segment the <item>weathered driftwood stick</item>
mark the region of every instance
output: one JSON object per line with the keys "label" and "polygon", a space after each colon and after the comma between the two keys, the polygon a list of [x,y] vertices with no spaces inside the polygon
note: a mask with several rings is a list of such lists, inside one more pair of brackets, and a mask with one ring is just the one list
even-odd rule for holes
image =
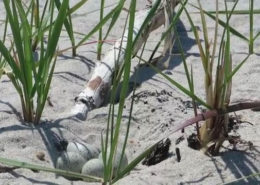
{"label": "weathered driftwood stick", "polygon": [[[163,57],[166,56],[168,57],[166,61],[166,62],[163,63],[161,67],[166,69],[169,67],[169,63],[171,59],[171,55],[174,42],[175,39],[174,34],[174,30],[171,30],[170,34],[167,35],[165,39],[164,44]],[[176,1],[169,0],[165,0],[164,5],[163,3],[164,8],[165,24],[164,29],[165,27],[165,31],[168,29],[174,16],[174,8],[176,5]],[[160,64],[160,61],[159,62]]]}
{"label": "weathered driftwood stick", "polygon": [[[81,120],[85,120],[87,116],[88,111],[101,106],[111,84],[111,77],[116,65],[121,66],[124,60],[125,53],[125,49],[127,44],[127,37],[129,33],[125,32],[124,36],[116,41],[114,45],[106,54],[102,60],[97,62],[92,76],[88,83],[86,87],[75,99],[75,105],[72,110],[72,115],[70,116],[75,116]],[[133,53],[134,54],[140,49],[142,45],[147,39],[150,33],[165,23],[165,12],[163,7],[158,10],[156,14],[152,19],[149,25],[145,29],[143,33],[136,43]],[[140,29],[146,17],[149,12],[149,9],[137,12],[136,17],[134,28],[135,29],[133,37],[134,39],[136,36],[136,34]],[[172,3],[172,9],[176,3],[176,0],[170,0]],[[169,1],[169,0],[165,0],[164,4],[165,3]],[[117,64],[114,62],[117,61]],[[119,55],[119,59],[117,59]]]}

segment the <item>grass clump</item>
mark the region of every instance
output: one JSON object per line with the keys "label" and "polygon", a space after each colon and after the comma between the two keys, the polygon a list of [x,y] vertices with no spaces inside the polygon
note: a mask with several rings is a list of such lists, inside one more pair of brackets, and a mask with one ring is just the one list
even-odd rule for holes
{"label": "grass clump", "polygon": [[[207,28],[207,24],[205,18],[205,11],[203,10],[199,0],[198,1],[202,23],[204,42],[205,44],[203,48],[200,40],[198,32],[188,12],[185,11],[193,30],[197,44],[199,48],[200,54],[201,59],[204,70],[205,80],[205,86],[206,102],[210,109],[217,110],[222,110],[224,111],[228,108],[230,101],[232,89],[232,78],[235,74],[246,61],[249,57],[249,55],[232,71],[232,60],[230,34],[231,33],[229,23],[234,10],[238,2],[236,1],[230,13],[227,13],[227,5],[225,1],[226,13],[226,21],[222,36],[218,53],[218,59],[216,67],[216,72],[214,77],[213,75],[213,71],[215,56],[217,47],[218,23],[219,25],[218,10],[218,1],[216,1],[216,6],[215,29],[214,40],[212,44],[209,41]],[[228,130],[229,118],[228,114],[224,114],[206,120],[204,124],[199,128],[198,136],[202,149],[205,153],[213,155],[217,155],[219,152],[219,150],[223,143],[228,137]]]}
{"label": "grass clump", "polygon": [[[37,37],[33,37],[33,27],[28,19],[27,12],[21,1],[10,0],[3,0],[9,25],[10,25],[13,39],[11,50],[6,47],[2,40],[0,43],[0,51],[6,63],[10,66],[11,70],[5,72],[11,81],[18,93],[20,97],[23,113],[24,120],[27,122],[31,122],[38,124],[40,120],[49,90],[55,65],[56,57],[55,53],[64,20],[65,20],[69,2],[68,0],[64,0],[61,5],[60,10],[55,20],[54,19],[54,2],[50,3],[49,27],[48,36],[48,43],[45,47],[44,41],[45,37],[43,27],[38,27]],[[31,38],[37,38],[36,40],[40,42],[39,59],[34,57],[35,51],[34,53],[35,41]],[[35,108],[34,101],[36,98],[36,106]]]}
{"label": "grass clump", "polygon": [[[230,30],[230,34],[231,33],[235,36],[246,42],[248,45],[249,50],[248,51],[249,54],[253,54],[254,52],[254,44],[256,39],[260,36],[260,32],[254,34],[254,15],[256,14],[260,14],[260,10],[254,8],[254,0],[249,0],[249,6],[248,10],[231,10],[233,11],[225,10],[221,10],[217,12],[215,11],[207,11],[203,10],[204,13],[212,19],[216,20],[216,16],[213,15],[217,13],[219,14],[223,14],[242,15],[249,15],[249,38],[248,38],[241,33],[236,29],[233,27],[229,25],[226,24],[228,23],[218,18],[218,24],[225,28],[228,26]],[[198,7],[194,5],[191,5],[197,9],[199,9],[199,7]],[[236,4],[240,1],[238,0],[235,1],[235,5]]]}
{"label": "grass clump", "polygon": [[[198,0],[198,7],[202,24],[203,45],[198,31],[189,13],[186,8],[187,1],[180,1],[180,7],[171,21],[167,30],[162,35],[161,39],[157,44],[151,55],[150,62],[163,41],[174,29],[177,43],[180,50],[183,61],[189,88],[186,88],[164,73],[151,63],[145,61],[154,70],[192,99],[194,107],[195,116],[197,116],[196,104],[198,103],[205,107],[210,111],[215,111],[218,113],[208,117],[201,126],[197,123],[197,134],[201,148],[206,154],[213,155],[217,155],[222,144],[228,137],[229,112],[232,87],[232,79],[253,52],[253,41],[256,37],[252,36],[253,24],[253,0],[250,0],[250,39],[245,39],[251,42],[250,45],[249,55],[244,59],[234,68],[231,51],[231,33],[246,38],[229,25],[231,17],[235,12],[236,1],[231,11],[227,10],[227,5],[225,2],[225,9],[226,21],[219,20],[218,0],[216,0],[216,16],[212,16],[213,13],[205,11]],[[73,45],[73,49],[79,47],[96,32],[99,32],[98,51],[98,59],[100,59],[102,48],[102,40],[106,38],[117,20],[125,4],[125,0],[120,0],[117,6],[105,16],[103,14],[105,0],[101,1],[100,21],[76,46],[73,40],[72,20],[65,16],[74,12],[87,1],[81,1],[69,10],[68,5],[68,0],[64,0],[61,4],[56,0],[55,3],[59,10],[59,14],[54,22],[52,13],[50,16],[49,29],[47,49],[44,51],[44,35],[41,30],[41,26],[38,26],[38,35],[35,42],[31,41],[32,35],[32,29],[20,2],[4,0],[7,11],[8,18],[14,37],[14,44],[13,55],[10,54],[2,42],[0,42],[0,51],[5,60],[0,60],[0,70],[5,61],[10,65],[12,71],[6,73],[19,93],[21,99],[25,120],[38,123],[46,100],[56,60],[55,51],[62,25],[64,23]],[[99,182],[103,184],[113,184],[132,171],[154,148],[161,140],[146,149],[139,155],[126,167],[120,171],[113,172],[113,165],[115,156],[117,153],[120,136],[124,136],[123,146],[121,153],[121,163],[126,148],[132,117],[133,103],[132,99],[126,130],[123,134],[121,127],[124,109],[128,91],[131,65],[131,58],[137,53],[133,53],[134,47],[146,27],[149,26],[149,22],[156,12],[161,2],[157,0],[153,5],[141,28],[134,39],[134,28],[136,8],[136,0],[131,0],[128,15],[128,31],[127,44],[123,66],[116,68],[113,78],[113,85],[111,88],[111,94],[108,120],[105,138],[102,134],[102,156],[104,167],[104,178],[102,179],[59,170],[46,168],[25,163],[22,164],[16,161],[11,161],[1,158],[0,161],[5,164],[20,167],[45,171],[80,178],[86,181],[92,181]],[[190,24],[198,47],[205,78],[204,84],[206,97],[204,99],[197,96],[195,92],[194,85],[193,69],[191,67],[189,71],[186,61],[184,51],[176,29],[176,24],[180,16],[184,12],[188,18]],[[213,42],[210,42],[205,14],[209,16],[215,20],[215,30]],[[35,61],[33,57],[34,48],[36,41],[40,43],[40,57],[39,61]],[[122,87],[120,93],[120,98],[117,112],[115,109],[116,92],[121,81]],[[219,25],[224,27],[220,42],[219,48],[217,47],[219,30]],[[107,23],[111,19],[110,25],[104,37],[102,26]],[[37,94],[37,105],[35,114],[34,115],[33,100]],[[196,122],[190,122],[181,125],[174,132]],[[35,14],[35,21],[39,15]],[[144,61],[141,54],[140,61]],[[55,7],[52,3],[51,8]],[[219,58],[216,60],[216,54]],[[18,31],[20,27],[22,31]]]}

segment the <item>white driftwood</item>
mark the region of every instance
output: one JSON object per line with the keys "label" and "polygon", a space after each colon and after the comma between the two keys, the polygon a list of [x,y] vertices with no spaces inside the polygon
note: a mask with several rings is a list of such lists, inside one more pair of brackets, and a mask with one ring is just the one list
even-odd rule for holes
{"label": "white driftwood", "polygon": [[[111,80],[112,74],[115,68],[115,61],[118,61],[117,65],[121,66],[124,60],[125,54],[125,50],[127,43],[128,32],[125,32],[124,36],[116,41],[114,45],[106,54],[102,60],[97,62],[92,76],[87,85],[85,89],[75,98],[75,105],[70,113],[74,116],[82,120],[86,119],[88,111],[101,106],[111,84]],[[164,8],[160,8],[152,19],[149,25],[138,40],[135,46],[133,53],[135,53],[140,49],[142,45],[147,39],[150,33],[165,23],[165,16],[169,20],[165,13]],[[137,33],[140,29],[150,9],[137,12],[134,27],[135,31],[134,32],[133,38],[135,38]],[[171,8],[174,8],[176,4],[176,0],[170,0]],[[169,0],[165,0],[164,4],[169,2]],[[168,44],[166,47],[172,46],[166,42]],[[166,10],[167,14],[169,13],[169,10]],[[118,54],[119,56],[119,60],[117,60]],[[121,44],[121,50],[119,49]]]}
{"label": "white driftwood", "polygon": [[[174,41],[175,39],[174,34],[174,30],[171,30],[169,34],[167,34],[164,45],[163,56],[163,57],[168,55],[169,56],[166,61],[162,65],[163,68],[167,68],[169,67],[169,63],[171,59],[171,55]],[[174,7],[176,6],[176,2],[171,0],[165,0],[163,5],[164,7],[165,24],[164,29],[165,27],[165,32],[169,27],[171,22],[174,16]]]}

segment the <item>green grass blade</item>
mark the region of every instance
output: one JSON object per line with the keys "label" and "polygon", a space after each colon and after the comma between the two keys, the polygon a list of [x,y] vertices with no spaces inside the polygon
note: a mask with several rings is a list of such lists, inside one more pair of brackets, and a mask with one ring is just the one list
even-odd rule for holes
{"label": "green grass blade", "polygon": [[[40,24],[39,28],[43,27],[42,26],[42,24],[46,14],[48,5],[49,4],[49,0],[46,0],[44,7],[42,11],[41,19],[40,20]],[[47,14],[48,14],[48,13],[47,12]]]}
{"label": "green grass blade", "polygon": [[[191,68],[190,71],[191,69],[190,76],[191,82],[190,89],[193,94],[195,92],[194,87],[194,82],[193,69],[192,65],[191,64]],[[194,99],[193,100],[194,102]]]}
{"label": "green grass blade", "polygon": [[232,72],[228,75],[227,79],[227,83],[228,81],[229,83],[232,78],[239,70],[245,63],[251,55],[249,55],[251,54],[247,55],[239,65],[234,68]]}
{"label": "green grass blade", "polygon": [[258,32],[255,36],[253,40],[255,41],[260,35],[260,32]]}
{"label": "green grass blade", "polygon": [[103,180],[101,178],[89,176],[73,172],[66,171],[58,169],[51,168],[38,165],[30,164],[31,163],[22,162],[15,160],[13,160],[5,158],[0,157],[0,163],[4,164],[5,165],[20,168],[35,170],[48,172],[53,173],[60,175],[72,177],[83,179],[86,181],[91,182],[103,182]]}
{"label": "green grass blade", "polygon": [[24,9],[23,8],[21,1],[15,1],[21,21],[21,27],[23,27],[25,29],[26,33],[30,38],[32,34],[32,30],[30,24],[27,19],[27,15]]}
{"label": "green grass blade", "polygon": [[172,79],[167,75],[162,72],[157,68],[151,64],[147,62],[146,62],[152,69],[161,75],[173,85],[175,86],[181,91],[190,97],[198,102],[202,105],[209,109],[211,109],[210,105],[209,105],[204,101],[202,100],[190,91],[174,80]]}
{"label": "green grass blade", "polygon": [[[67,31],[71,41],[72,47],[72,56],[76,56],[77,53],[76,50],[75,46],[76,44],[74,33],[73,24],[71,14],[68,14],[68,25],[69,27]],[[66,18],[64,23],[66,23],[67,19]],[[66,25],[65,26],[66,28]]]}
{"label": "green grass blade", "polygon": [[[221,62],[222,48],[224,43],[225,33],[226,35],[226,30],[227,26],[226,28],[225,26],[223,31],[221,40],[219,49],[218,62],[218,66],[219,66]],[[233,14],[233,12],[234,12],[237,5],[239,1],[237,0],[236,1],[233,6],[231,10],[232,11],[227,11],[230,12],[227,20],[226,23],[229,24],[229,22]],[[229,28],[230,30],[230,27]]]}
{"label": "green grass blade", "polygon": [[[0,52],[0,79],[4,72],[4,68],[6,65],[6,60],[4,59],[2,53],[1,55],[1,50]],[[4,28],[4,32],[2,42],[4,44],[6,40],[7,32],[8,20],[8,16],[6,16]]]}
{"label": "green grass blade", "polygon": [[253,12],[254,8],[254,0],[249,0],[249,12],[250,10],[249,19],[249,27],[250,25],[249,32],[249,53],[252,54],[254,53],[254,35],[253,31],[255,30],[253,30],[254,26],[253,28],[254,22],[254,16]]}
{"label": "green grass blade", "polygon": [[107,31],[104,37],[104,40],[107,38],[110,32],[117,21],[122,10],[125,3],[125,0],[120,0],[118,4],[115,9],[115,11],[111,19],[111,21]]}
{"label": "green grass blade", "polygon": [[[36,81],[37,90],[37,94],[40,95],[41,95],[44,87],[45,82],[47,81],[48,73],[49,68],[52,56],[51,55],[49,52],[49,51],[54,52],[56,48],[56,47],[51,49],[49,48],[50,44],[48,41],[47,48],[45,51],[44,36],[44,31],[39,33],[40,39],[41,46],[40,49],[40,59],[38,63],[38,69]],[[48,35],[48,40],[53,42],[54,41],[50,39],[53,35],[53,28],[55,24],[54,17],[55,2],[54,1],[50,1],[49,8],[48,6],[50,16],[49,20]]]}
{"label": "green grass blade", "polygon": [[[99,36],[97,50],[97,59],[100,60],[101,60],[102,46],[103,40],[102,42],[103,38],[102,40],[103,35],[102,32],[102,27],[100,27],[99,32]],[[102,21],[104,12],[104,8],[105,0],[101,0],[100,11],[100,21]]]}
{"label": "green grass blade", "polygon": [[[49,14],[50,12],[49,27],[47,28],[48,30],[48,34],[47,36],[48,40],[51,40],[51,36],[52,36],[53,29],[55,22],[54,18],[55,14],[54,16],[55,5],[55,1],[51,1],[49,5]],[[47,49],[46,49],[46,51],[49,51]],[[48,44],[47,47],[48,49]],[[47,53],[49,52],[47,52],[45,52]]]}
{"label": "green grass blade", "polygon": [[[113,158],[115,154],[118,142],[122,117],[125,101],[128,90],[129,80],[130,75],[131,63],[133,44],[134,24],[135,18],[136,4],[136,0],[131,0],[129,22],[128,30],[128,34],[126,50],[124,72],[124,76],[122,84],[122,88],[120,93],[120,97],[119,106],[117,117],[115,128],[114,135],[112,143],[109,159],[108,165],[108,169],[110,169],[110,173],[112,170]],[[112,174],[110,176],[112,179]]]}
{"label": "green grass blade", "polygon": [[133,170],[136,166],[138,164],[149,154],[153,151],[156,146],[160,141],[151,146],[139,155],[132,161],[131,161],[129,165],[112,180],[112,184],[116,183],[116,182],[122,178],[128,173]]}
{"label": "green grass blade", "polygon": [[[68,14],[68,18],[67,16],[66,19],[64,21],[64,25],[68,35],[70,39],[73,50],[72,48],[72,55],[75,56],[76,56],[75,40],[74,36],[73,27],[72,21],[71,18],[71,14]],[[55,4],[58,10],[60,10],[61,3],[60,0],[55,0]]]}
{"label": "green grass blade", "polygon": [[208,71],[209,59],[210,55],[209,48],[210,47],[209,42],[208,35],[207,24],[203,10],[201,5],[200,0],[198,0],[199,7],[201,19],[203,32],[204,40],[205,44],[204,48],[205,54],[205,66],[207,73],[211,73]]}
{"label": "green grass blade", "polygon": [[[213,69],[213,65],[215,60],[215,57],[214,57],[216,53],[217,47],[218,37],[218,33],[219,29],[218,27],[219,13],[217,13],[216,14],[215,28],[214,35],[213,47],[211,55],[212,56],[210,62],[211,67],[210,65],[211,70]],[[216,0],[216,11],[218,12],[219,8],[219,2],[220,1]]]}
{"label": "green grass blade", "polygon": [[174,24],[175,26],[179,18],[187,3],[187,0],[185,0],[184,3],[181,4],[181,6],[177,12],[174,16],[172,22],[171,20],[171,24],[170,24],[168,29],[163,33],[161,38],[160,40],[155,47],[155,48],[152,53],[149,60],[150,61],[152,60],[156,52],[164,39],[166,38],[167,34],[169,34],[173,28]]}
{"label": "green grass blade", "polygon": [[41,94],[42,89],[41,87],[43,83],[42,84],[44,65],[44,54],[45,50],[44,45],[44,37],[41,37],[40,40],[40,58],[38,64],[38,70],[37,75],[35,79],[35,83],[33,88],[33,92],[34,94],[36,90],[37,92],[37,94]]}
{"label": "green grass blade", "polygon": [[[31,33],[31,29],[29,28],[29,24],[27,20],[26,14],[20,2],[12,0],[12,4],[13,22],[13,26],[10,20],[10,25],[12,29],[16,51],[18,54],[18,59],[17,63],[19,63],[20,70],[21,76],[20,82],[23,89],[22,91],[23,95],[19,95],[24,98],[22,101],[23,108],[24,118],[27,121],[31,121],[33,116],[33,101],[31,96],[32,85],[32,81],[31,62],[29,59],[31,54],[27,55],[30,50],[31,45],[30,41]],[[19,17],[20,18],[20,22],[22,23],[19,23]]]}
{"label": "green grass blade", "polygon": [[84,38],[83,36],[83,39],[80,41],[79,42],[76,46],[76,48],[80,46],[87,40],[102,27],[113,15],[117,9],[115,8],[107,14],[102,20],[102,21],[99,22],[87,35],[86,34]]}
{"label": "green grass blade", "polygon": [[37,47],[38,43],[41,39],[41,38],[44,34],[44,33],[52,26],[47,23],[49,22],[51,15],[51,13],[47,13],[43,18],[42,17],[41,24],[38,30],[34,31],[32,34],[32,38],[34,38],[33,44],[32,49],[33,47],[33,51],[35,51]]}
{"label": "green grass blade", "polygon": [[[224,70],[225,74],[224,72],[225,80],[226,78],[229,73],[230,69],[229,70],[230,57],[231,53],[230,52],[230,44],[231,46],[230,37],[230,28],[229,21],[227,21],[226,25],[228,26],[225,27],[226,31],[226,38],[224,50],[224,61],[223,59],[224,65]],[[225,1],[225,7],[227,11],[227,4]],[[226,19],[228,20],[228,15],[226,12]],[[226,84],[226,79],[225,82]]]}
{"label": "green grass blade", "polygon": [[[32,37],[33,38],[32,45],[32,50],[35,51],[36,51],[38,45],[39,39],[40,41],[41,32],[45,27],[46,29],[46,25],[45,21],[46,17],[45,17],[48,4],[49,4],[49,0],[46,0],[43,10],[42,9],[41,19],[39,19],[39,23],[38,26],[35,27],[35,29],[34,33]],[[39,4],[37,0],[37,4],[38,8],[37,8],[39,11]],[[31,26],[34,18],[32,15]],[[34,2],[33,0],[32,2]]]}
{"label": "green grass blade", "polygon": [[13,85],[17,91],[20,98],[21,103],[24,116],[25,114],[25,102],[23,94],[22,88],[19,84],[19,83],[14,75],[14,73],[10,72],[11,73],[7,72],[6,74],[11,81]]}
{"label": "green grass blade", "polygon": [[62,3],[57,17],[51,34],[49,41],[47,46],[46,53],[45,57],[46,59],[51,58],[53,57],[56,51],[56,47],[60,36],[61,31],[64,21],[66,18],[66,16],[68,8],[69,0],[63,0],[63,3]]}
{"label": "green grass blade", "polygon": [[17,91],[19,95],[19,96],[23,97],[22,88],[21,87],[17,81],[15,75],[14,77],[14,73],[10,72],[7,72],[6,74],[11,81]]}
{"label": "green grass blade", "polygon": [[193,86],[193,85],[192,81],[190,77],[189,71],[188,69],[186,60],[183,47],[182,46],[179,35],[175,26],[174,27],[174,34],[175,34],[178,47],[181,54],[181,57],[183,61],[185,73],[188,83],[190,89],[192,92]]}
{"label": "green grass blade", "polygon": [[49,73],[48,74],[48,78],[46,84],[44,84],[44,88],[40,95],[38,95],[37,100],[38,105],[37,106],[35,120],[36,125],[39,122],[44,108],[47,98],[50,87],[51,82],[55,67],[56,63],[56,57],[53,63],[52,67]]}
{"label": "green grass blade", "polygon": [[[241,15],[246,14],[244,15],[249,15],[250,13],[250,11],[248,10],[237,10],[233,11],[234,16],[236,14]],[[226,11],[228,12],[221,10],[223,11],[219,11],[219,14],[226,14],[226,13],[230,14],[232,12],[230,11]],[[260,9],[254,9],[253,12],[253,14],[260,14]],[[208,11],[208,13],[213,14],[217,13],[215,12],[217,11]]]}
{"label": "green grass blade", "polygon": [[34,63],[33,59],[32,50],[31,45],[32,47],[30,40],[31,37],[26,33],[26,30],[23,31],[24,35],[23,37],[24,39],[24,52],[25,60],[24,68],[25,66],[25,71],[24,71],[26,75],[27,87],[26,91],[28,91],[28,99],[29,97],[32,101],[32,97],[30,96],[32,88],[33,79],[32,78],[32,71]]}
{"label": "green grass blade", "polygon": [[22,42],[22,38],[20,32],[18,17],[16,10],[16,8],[14,6],[14,1],[12,0],[13,9],[11,11],[11,8],[8,0],[4,0],[5,9],[8,17],[11,29],[13,34],[15,46],[16,46],[18,56],[21,64],[22,63],[23,63],[24,58]]}
{"label": "green grass blade", "polygon": [[32,82],[32,69],[34,64],[31,45],[31,39],[32,31],[29,23],[27,19],[26,14],[23,8],[21,1],[16,1],[16,6],[18,10],[20,18],[21,18],[21,28],[23,36],[23,40],[24,52],[23,50],[24,56],[24,63],[20,65],[23,66],[24,66],[23,71],[25,76],[26,84],[25,94],[29,93],[28,94],[28,101],[32,101],[32,97],[30,96],[31,94],[33,80]]}
{"label": "green grass blade", "polygon": [[[112,82],[113,85],[111,91],[110,101],[109,112],[107,122],[107,126],[105,144],[105,151],[102,152],[102,153],[104,160],[104,164],[106,164],[107,160],[107,152],[108,144],[110,144],[112,147],[113,139],[111,139],[110,139],[110,143],[109,142],[109,136],[110,134],[110,138],[114,138],[114,133],[115,113],[115,101],[118,87],[121,80],[121,75],[122,77],[123,69],[122,71],[124,64],[120,69],[118,65],[116,65],[115,68],[113,77]],[[121,40],[119,50],[117,58],[115,58],[115,64],[117,64],[120,57],[122,53],[122,47],[123,39]],[[104,166],[104,179],[108,179],[108,178],[110,174],[108,167],[108,165],[105,165]],[[124,25],[123,32],[122,32],[122,39],[125,33],[127,25],[127,21],[129,16],[129,12],[128,11],[127,16]]]}
{"label": "green grass blade", "polygon": [[[50,39],[48,43],[47,48],[45,55],[41,55],[40,60],[40,66],[36,80],[36,90],[38,95],[37,100],[37,104],[35,120],[34,121],[36,125],[40,120],[46,101],[49,90],[52,77],[55,65],[55,61],[50,70],[49,72],[49,70],[52,59],[54,56],[56,49],[56,48],[64,22],[66,18],[66,15],[68,10],[69,0],[64,0],[61,5],[55,22],[54,25],[53,29],[50,29],[50,36],[49,34]],[[41,41],[41,53],[43,53],[44,52],[43,47],[43,38]]]}
{"label": "green grass blade", "polygon": [[69,9],[68,14],[70,14],[70,15],[76,11],[88,1],[89,0],[82,0],[76,4],[71,8]]}
{"label": "green grass blade", "polygon": [[36,28],[39,28],[40,24],[40,9],[39,0],[36,0],[36,5],[33,11],[34,13],[34,20]]}
{"label": "green grass blade", "polygon": [[[248,38],[247,38],[234,28],[230,26],[229,25],[230,29],[230,32],[236,36],[247,42],[249,42]],[[227,26],[225,22],[220,19],[218,20],[220,25],[224,27],[226,27]],[[206,11],[206,15],[207,15],[214,20],[216,19],[216,17],[210,14],[209,15]]]}
{"label": "green grass blade", "polygon": [[34,25],[34,16],[35,2],[33,1],[31,1],[30,5],[31,5],[30,9],[31,10],[27,9],[28,12],[32,12],[31,13],[30,16],[31,14],[30,21],[30,25]]}
{"label": "green grass blade", "polygon": [[[226,97],[228,89],[229,84],[227,80],[228,75],[229,75],[232,70],[231,56],[230,49],[231,42],[230,41],[230,33],[229,20],[228,22],[227,20],[226,35],[226,40],[224,48],[224,60],[222,62],[224,69],[224,79],[223,86],[221,90],[222,91],[221,102],[221,108],[226,108],[224,107],[228,105],[225,104],[227,98],[230,99],[228,98],[230,97]],[[225,7],[227,11],[227,4],[225,1]],[[228,15],[226,12],[226,19],[228,20]],[[231,84],[231,81],[230,82]]]}
{"label": "green grass blade", "polygon": [[[119,161],[119,166],[121,166],[125,152],[125,151],[127,144],[130,131],[130,127],[132,120],[132,116],[134,104],[136,88],[136,84],[137,76],[134,80],[134,85],[133,89],[131,102],[129,114],[128,118],[127,127],[125,134],[125,137],[122,150],[121,154],[120,163]],[[140,58],[138,62],[138,65],[140,65],[141,59],[143,55],[145,47],[147,43],[146,41],[143,45],[141,52]],[[123,178],[124,174],[123,176],[119,175],[119,171],[116,172],[118,173],[114,176],[117,178],[117,177],[119,178]],[[134,166],[130,167],[132,168],[136,167]],[[130,170],[129,172],[133,169],[128,169]],[[134,47],[134,42],[133,45]]]}
{"label": "green grass blade", "polygon": [[21,73],[19,68],[14,60],[11,55],[9,51],[5,46],[3,42],[0,39],[0,52],[6,61],[10,66],[11,67],[16,78],[21,79],[22,77],[21,78]]}
{"label": "green grass blade", "polygon": [[147,26],[150,22],[151,18],[152,19],[156,12],[161,2],[161,0],[157,0],[153,5],[145,19],[139,30],[139,31],[136,36],[133,43],[135,46],[139,38],[143,32],[143,31]]}
{"label": "green grass blade", "polygon": [[202,59],[203,68],[205,73],[207,73],[206,66],[207,66],[206,61],[207,63],[206,58],[206,56],[200,40],[200,39],[196,26],[195,26],[193,21],[191,17],[186,8],[184,8],[184,10],[191,26],[193,33],[195,37],[195,39],[199,49],[201,59]]}
{"label": "green grass blade", "polygon": [[[230,32],[236,36],[247,42],[249,42],[248,38],[247,38],[234,28],[230,26]],[[216,20],[216,16],[215,16],[211,14],[207,11],[203,10],[205,14],[211,18],[211,19]],[[226,22],[222,21],[224,20],[218,19],[219,24],[224,27],[228,26],[226,24]],[[191,5],[194,7],[199,10],[199,7],[198,7],[194,5]]]}

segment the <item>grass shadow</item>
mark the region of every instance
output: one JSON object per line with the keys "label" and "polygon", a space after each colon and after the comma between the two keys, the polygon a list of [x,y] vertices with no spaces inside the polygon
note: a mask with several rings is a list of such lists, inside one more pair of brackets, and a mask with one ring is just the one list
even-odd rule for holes
{"label": "grass shadow", "polygon": [[20,121],[24,120],[23,119],[21,113],[18,111],[17,110],[13,105],[8,102],[7,102],[0,100],[0,104],[3,104],[9,107],[10,109],[10,111],[6,110],[0,111],[0,112],[4,112],[8,114],[15,114],[19,120]]}
{"label": "grass shadow", "polygon": [[68,122],[77,122],[79,121],[75,118],[71,117],[64,117],[66,118],[61,118],[56,120],[52,122],[46,123],[44,122],[36,126],[36,129],[41,137],[44,144],[49,155],[54,166],[55,166],[56,161],[61,151],[58,151],[57,146],[58,145],[56,145],[59,140],[60,139],[64,139],[66,140],[63,129],[67,131],[69,131],[69,130],[64,123],[60,123],[63,121]]}
{"label": "grass shadow", "polygon": [[[157,74],[157,73],[147,65],[141,65],[133,74],[130,79],[130,81],[136,81],[137,84],[140,84],[150,79],[156,80],[152,78]],[[191,49],[191,47],[195,45],[196,43],[196,41],[188,36],[187,31],[182,21],[180,19],[177,23],[176,28],[178,32],[180,40],[181,41],[184,53],[188,53],[186,52]],[[164,70],[169,71],[173,69],[182,63],[182,59],[180,55],[180,51],[179,51],[177,42],[175,42],[172,49],[171,58],[169,65],[167,69]],[[166,61],[170,56],[169,55],[164,57],[162,62]],[[189,54],[186,56],[192,55],[194,54]]]}
{"label": "grass shadow", "polygon": [[[257,160],[252,155],[245,152],[235,151],[230,151],[222,154],[221,158],[222,158],[226,165],[226,169],[228,168],[233,175],[234,175],[236,179],[253,174],[258,172],[259,173],[257,166],[252,162],[255,160]],[[260,179],[260,177],[250,177],[252,178],[245,179],[238,181],[236,183],[232,183],[230,184],[243,185],[247,184],[250,185],[259,185]]]}
{"label": "grass shadow", "polygon": [[33,184],[37,184],[41,185],[39,184],[52,185],[59,185],[59,184],[51,182],[52,181],[46,181],[48,180],[44,181],[43,181],[32,178],[27,177],[23,175],[17,173],[13,171],[14,172],[10,172],[10,174],[14,176],[16,178],[23,178],[29,181]]}

